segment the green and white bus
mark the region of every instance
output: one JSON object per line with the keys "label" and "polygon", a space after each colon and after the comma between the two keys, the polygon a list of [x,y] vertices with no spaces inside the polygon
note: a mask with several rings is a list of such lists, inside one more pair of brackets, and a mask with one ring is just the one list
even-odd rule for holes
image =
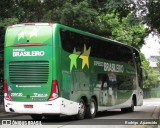
{"label": "green and white bus", "polygon": [[120,109],[123,111],[134,111],[134,106],[139,106],[143,104],[142,75],[141,63],[139,53],[135,48],[125,44],[96,35],[59,24],[43,23],[28,23],[24,24],[20,24],[9,26],[7,29],[5,37],[4,56],[4,94],[5,112],[20,113],[31,115],[35,119],[40,119],[44,116],[47,117],[50,115],[74,115],[79,119],[84,119],[85,117],[94,118],[97,112],[113,109]]}

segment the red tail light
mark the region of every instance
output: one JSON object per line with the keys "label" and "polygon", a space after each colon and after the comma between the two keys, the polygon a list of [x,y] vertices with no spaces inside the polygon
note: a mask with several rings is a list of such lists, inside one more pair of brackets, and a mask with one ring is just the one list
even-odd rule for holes
{"label": "red tail light", "polygon": [[54,99],[58,98],[58,84],[57,80],[53,80],[52,83],[51,91],[50,96],[48,99],[48,101],[54,100]]}
{"label": "red tail light", "polygon": [[10,95],[8,93],[8,87],[7,82],[8,81],[4,80],[4,98],[7,100],[11,101]]}
{"label": "red tail light", "polygon": [[44,44],[34,43],[29,43],[27,44],[16,44],[12,46],[44,46]]}

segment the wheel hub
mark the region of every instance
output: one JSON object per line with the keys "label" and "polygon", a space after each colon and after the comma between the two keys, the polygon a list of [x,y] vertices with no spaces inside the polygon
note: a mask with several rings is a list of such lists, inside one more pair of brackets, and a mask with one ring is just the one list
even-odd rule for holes
{"label": "wheel hub", "polygon": [[94,114],[95,110],[95,106],[94,102],[91,102],[90,105],[90,110],[91,114]]}

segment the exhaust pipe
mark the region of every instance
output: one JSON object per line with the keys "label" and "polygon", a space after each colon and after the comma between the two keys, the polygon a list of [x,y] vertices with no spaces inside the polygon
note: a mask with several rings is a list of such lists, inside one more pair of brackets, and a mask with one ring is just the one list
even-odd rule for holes
{"label": "exhaust pipe", "polygon": [[8,109],[12,112],[16,112],[11,108]]}

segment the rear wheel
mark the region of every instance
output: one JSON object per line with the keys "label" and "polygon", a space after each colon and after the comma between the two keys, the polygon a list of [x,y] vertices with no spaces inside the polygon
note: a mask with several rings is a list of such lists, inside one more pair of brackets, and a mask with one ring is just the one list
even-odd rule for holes
{"label": "rear wheel", "polygon": [[87,111],[86,116],[89,118],[94,118],[96,116],[97,110],[97,104],[95,100],[95,99],[92,98],[88,107],[87,106]]}
{"label": "rear wheel", "polygon": [[134,103],[135,103],[134,99],[132,99],[131,106],[131,107],[126,108],[122,108],[121,111],[124,112],[133,112],[134,110]]}
{"label": "rear wheel", "polygon": [[86,105],[83,99],[81,99],[79,103],[79,110],[77,115],[77,119],[81,120],[84,119],[86,111]]}
{"label": "rear wheel", "polygon": [[133,112],[134,110],[134,102],[135,102],[133,98],[132,100],[131,107],[128,108],[129,113],[130,112]]}

